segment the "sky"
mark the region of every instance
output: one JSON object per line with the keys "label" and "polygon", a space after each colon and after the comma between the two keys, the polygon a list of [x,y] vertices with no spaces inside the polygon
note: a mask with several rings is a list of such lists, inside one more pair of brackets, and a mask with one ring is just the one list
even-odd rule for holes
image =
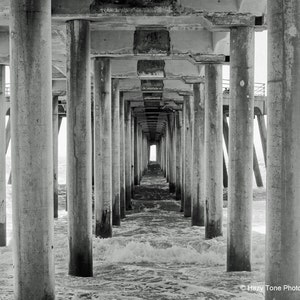
{"label": "sky", "polygon": [[[262,31],[264,32],[256,32],[255,35],[255,82],[258,83],[267,83],[267,31]],[[229,66],[223,66],[223,78],[225,79],[229,79]]]}

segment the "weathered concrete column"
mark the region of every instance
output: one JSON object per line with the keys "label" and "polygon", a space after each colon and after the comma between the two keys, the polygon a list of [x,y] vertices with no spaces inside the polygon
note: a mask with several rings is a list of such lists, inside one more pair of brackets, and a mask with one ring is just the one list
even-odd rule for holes
{"label": "weathered concrete column", "polygon": [[53,161],[52,138],[51,44],[51,1],[31,1],[11,0],[10,5],[10,42],[11,92],[10,99],[11,103],[12,165],[13,188],[12,193],[13,211],[14,291],[15,299],[55,299],[54,281],[53,232]]}
{"label": "weathered concrete column", "polygon": [[[9,145],[11,138],[11,117],[9,114],[8,119],[8,121],[7,122],[5,136],[6,144],[5,153],[7,153]],[[5,111],[5,108],[2,109]]]}
{"label": "weathered concrete column", "polygon": [[175,116],[173,112],[172,114],[168,115],[169,141],[169,192],[171,193],[175,193],[176,172],[176,146],[175,127]]}
{"label": "weathered concrete column", "polygon": [[157,163],[161,166],[162,166],[161,155],[161,138],[160,140],[157,144]]}
{"label": "weathered concrete column", "polygon": [[77,20],[67,22],[67,96],[68,94],[67,109],[68,113],[67,120],[67,192],[68,206],[69,228],[69,249],[70,253],[69,270],[69,275],[80,276],[92,276],[93,272],[92,267],[92,180],[91,154],[92,156],[91,125],[91,99],[90,66],[90,26],[89,21]]}
{"label": "weathered concrete column", "polygon": [[186,149],[185,142],[185,130],[186,118],[185,116],[186,106],[183,102],[183,105],[182,110],[183,108],[182,115],[182,126],[181,130],[182,148],[181,150],[182,154],[182,175],[181,194],[181,207],[180,211],[183,212],[184,210],[184,206],[185,188],[185,147]]}
{"label": "weathered concrete column", "polygon": [[134,130],[135,126],[135,119],[132,108],[131,110],[131,187],[132,199],[134,196],[135,176],[135,158],[134,160],[135,154],[135,134]]}
{"label": "weathered concrete column", "polygon": [[143,140],[142,136],[143,136],[141,125],[139,125],[139,131],[138,129],[139,137],[139,184],[140,184],[142,176],[143,162]]}
{"label": "weathered concrete column", "polygon": [[192,205],[191,226],[204,226],[205,212],[205,172],[206,174],[205,165],[205,94],[204,83],[193,83],[193,90],[194,104],[192,109],[194,113],[194,118],[192,130],[193,151],[192,170]]}
{"label": "weathered concrete column", "polygon": [[162,169],[164,177],[165,175],[165,136],[166,135],[162,136],[162,143],[161,150],[162,164]]}
{"label": "weathered concrete column", "polygon": [[192,198],[193,166],[192,168],[193,162],[193,132],[194,98],[191,96],[184,96],[185,114],[184,118],[186,119],[184,123],[185,127],[185,147],[184,160],[185,158],[184,167],[184,217],[191,217],[192,209]]}
{"label": "weathered concrete column", "polygon": [[298,288],[300,280],[300,263],[299,259],[300,249],[300,237],[299,233],[300,223],[300,187],[299,183],[300,171],[300,146],[299,131],[300,121],[299,117],[300,109],[300,87],[299,83],[300,73],[300,34],[300,2],[295,0],[285,1],[268,1],[268,52],[268,103],[267,172],[267,209],[266,244],[266,284],[282,288],[281,291],[266,290],[265,299],[276,299],[293,300],[300,299],[300,290],[284,289],[284,285]]}
{"label": "weathered concrete column", "polygon": [[131,158],[131,152],[132,154],[131,147],[132,143],[131,138],[131,110],[130,103],[131,102],[127,101],[123,104],[125,105],[124,109],[125,125],[125,157],[126,155],[125,164],[125,183],[126,187],[125,194],[126,209],[127,211],[132,209],[131,202],[132,191],[131,190],[132,186],[131,163],[132,165]]}
{"label": "weathered concrete column", "polygon": [[119,100],[120,118],[120,213],[121,219],[126,217],[125,216],[125,207],[126,209],[125,194],[126,185],[125,178],[125,166],[126,162],[125,157],[125,126],[124,109],[124,105],[123,92],[120,92]]}
{"label": "weathered concrete column", "polygon": [[228,186],[228,176],[226,163],[225,158],[224,149],[223,152],[223,184],[224,188],[227,188]]}
{"label": "weathered concrete column", "polygon": [[257,187],[263,187],[263,181],[261,176],[260,169],[257,156],[256,151],[255,145],[253,143],[253,169],[256,182]]}
{"label": "weathered concrete column", "polygon": [[223,130],[223,110],[222,87],[222,64],[207,64],[205,67],[206,89],[205,101],[206,105],[205,124],[205,144],[206,160],[206,189],[205,193],[206,201],[206,224],[205,237],[209,239],[222,235],[223,194]]}
{"label": "weathered concrete column", "polygon": [[[95,162],[94,160],[95,156],[94,152],[95,146],[94,142],[95,140],[94,127],[95,129],[94,120],[94,99],[92,99],[91,114],[91,130],[92,148],[92,187],[94,187],[94,180],[95,166]],[[93,96],[94,94],[94,89],[91,92]],[[92,86],[93,88],[93,85]]]}
{"label": "weathered concrete column", "polygon": [[0,64],[0,247],[6,246],[6,143],[6,137],[5,118],[6,114],[5,95],[5,66]]}
{"label": "weathered concrete column", "polygon": [[167,120],[166,129],[166,179],[169,184],[170,182],[170,147],[171,149],[170,142],[170,128],[169,123]]}
{"label": "weathered concrete column", "polygon": [[254,28],[250,27],[237,27],[231,29],[230,40],[231,46],[230,55],[231,59],[230,72],[230,99],[229,112],[230,120],[229,143],[229,184],[228,193],[229,205],[227,257],[227,271],[251,271],[251,235],[253,190],[252,189],[253,165],[253,129],[254,107]]}
{"label": "weathered concrete column", "polygon": [[95,220],[96,224],[95,229],[95,233],[96,237],[107,238],[112,236],[112,126],[111,122],[112,118],[111,83],[111,68],[110,59],[98,57],[94,61],[94,120],[95,148],[94,152],[95,172],[94,178],[95,208]]}
{"label": "weathered concrete column", "polygon": [[52,116],[53,136],[53,197],[54,197],[53,201],[54,205],[54,218],[58,218],[58,96],[54,96],[53,99],[52,112]]}
{"label": "weathered concrete column", "polygon": [[119,79],[112,79],[112,95],[111,99],[112,115],[112,136],[111,134],[112,140],[112,215],[112,219],[113,225],[120,226],[120,218],[121,220],[120,211],[120,114],[119,103],[120,99],[119,94],[120,93],[119,88]]}
{"label": "weathered concrete column", "polygon": [[138,122],[137,117],[134,117],[134,185],[139,185],[139,143]]}
{"label": "weathered concrete column", "polygon": [[182,129],[181,131],[182,123],[182,111],[178,111],[176,114],[176,192],[175,190],[176,196],[176,200],[180,200],[181,198],[182,175]]}
{"label": "weathered concrete column", "polygon": [[[143,176],[146,173],[148,164],[148,156],[149,158],[148,153],[149,155],[148,148],[148,143],[146,134],[143,135],[144,145],[144,163]],[[157,154],[156,158],[158,161],[158,144],[156,150],[156,156]]]}
{"label": "weathered concrete column", "polygon": [[167,182],[167,128],[165,129],[164,142],[164,147],[163,151],[164,159],[164,175],[166,179]]}

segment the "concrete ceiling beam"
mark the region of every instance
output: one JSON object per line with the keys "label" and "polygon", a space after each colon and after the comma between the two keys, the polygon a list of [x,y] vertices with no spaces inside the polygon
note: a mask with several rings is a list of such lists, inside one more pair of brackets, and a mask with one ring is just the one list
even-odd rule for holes
{"label": "concrete ceiling beam", "polygon": [[[195,12],[203,11],[214,12],[224,11],[231,12],[238,12],[243,5],[254,14],[259,14],[261,11],[261,6],[257,0],[243,0],[241,4],[236,0],[219,1],[203,0],[183,0],[175,2],[171,0],[158,1],[140,0],[121,2],[117,3],[111,0],[103,0],[99,1],[87,0],[83,1],[77,0],[74,1],[70,0],[52,0],[52,10],[53,14],[68,17],[68,15],[77,15],[77,17],[88,14],[94,14],[104,16],[116,16],[120,15],[133,16],[145,15],[152,16],[175,16],[180,14],[189,15]],[[2,2],[7,4],[8,0]]]}

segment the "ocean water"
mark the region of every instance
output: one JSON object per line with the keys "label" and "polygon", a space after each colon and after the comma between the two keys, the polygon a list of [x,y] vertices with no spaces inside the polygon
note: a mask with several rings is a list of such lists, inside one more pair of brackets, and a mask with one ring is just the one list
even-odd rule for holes
{"label": "ocean water", "polygon": [[[73,277],[68,275],[68,216],[65,210],[65,192],[64,185],[60,186],[59,199],[59,219],[54,221],[56,299],[143,299],[147,300],[156,299],[162,300],[175,299],[263,299],[263,291],[245,291],[245,286],[264,287],[264,251],[265,237],[264,233],[265,219],[265,188],[254,189],[253,216],[253,272],[226,273],[226,238],[227,208],[223,209],[223,236],[210,240],[205,240],[203,227],[191,227],[190,218],[184,218],[180,212],[180,203],[173,198],[168,192],[168,185],[163,177],[144,176],[141,187],[137,188],[133,211],[129,212],[120,227],[113,227],[113,237],[109,239],[93,238],[94,274],[92,278]],[[13,299],[13,276],[12,247],[10,242],[8,247],[0,248],[0,299]],[[11,195],[9,185],[7,201],[9,232],[11,229]],[[61,170],[65,169],[61,164]]]}

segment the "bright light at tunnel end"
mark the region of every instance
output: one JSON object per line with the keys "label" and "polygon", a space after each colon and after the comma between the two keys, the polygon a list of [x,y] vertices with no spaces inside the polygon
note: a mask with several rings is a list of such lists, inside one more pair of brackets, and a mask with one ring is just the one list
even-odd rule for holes
{"label": "bright light at tunnel end", "polygon": [[156,145],[151,145],[150,148],[150,161],[152,162],[156,162]]}

